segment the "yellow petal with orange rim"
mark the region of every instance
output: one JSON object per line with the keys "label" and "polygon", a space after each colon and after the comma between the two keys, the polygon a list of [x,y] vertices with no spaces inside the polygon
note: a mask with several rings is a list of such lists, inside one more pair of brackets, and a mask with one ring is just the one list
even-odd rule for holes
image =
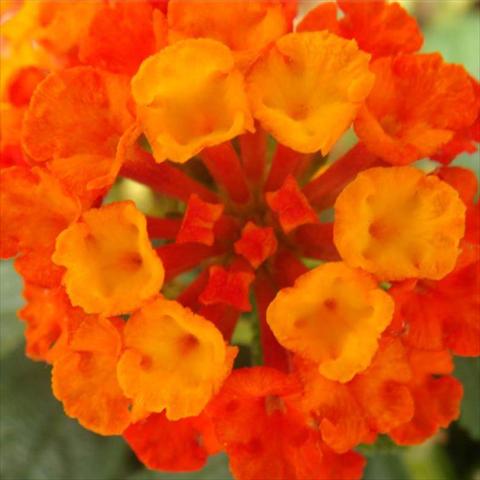
{"label": "yellow petal with orange rim", "polygon": [[124,395],[118,383],[116,373],[116,366],[121,347],[121,341],[120,330],[122,326],[122,321],[114,319],[110,320],[104,318],[91,316],[84,320],[73,335],[72,340],[64,349],[64,353],[55,359],[52,372],[52,386],[54,394],[63,404],[66,414],[77,419],[86,428],[104,435],[117,435],[122,433],[130,423],[129,401]]}
{"label": "yellow petal with orange rim", "polygon": [[189,0],[170,0],[168,8],[169,42],[173,43],[186,38],[211,38],[222,42],[232,50],[237,64],[246,67],[268,44],[287,32],[289,28],[288,19],[288,12],[285,5],[280,2],[250,1],[244,2]]}
{"label": "yellow petal with orange rim", "polygon": [[454,268],[459,252],[459,243],[464,234],[465,207],[458,194],[452,187],[435,176],[426,174],[419,170],[409,166],[402,167],[374,168],[361,172],[343,191],[336,200],[335,208],[334,242],[344,261],[354,267],[360,267],[384,280],[401,280],[407,278],[441,279]]}
{"label": "yellow petal with orange rim", "polygon": [[253,131],[253,122],[247,103],[242,74],[235,68],[233,56],[229,49],[219,42],[207,39],[192,39],[179,42],[166,48],[145,60],[132,80],[132,93],[137,105],[138,118],[153,150],[156,161],[161,162],[168,158],[173,161],[183,163],[206,147],[216,145],[229,140],[248,130]]}
{"label": "yellow petal with orange rim", "polygon": [[230,371],[237,349],[232,347],[227,347],[219,330],[209,321],[178,303],[161,298],[157,298],[137,312],[129,319],[124,332],[125,351],[120,360],[117,371],[120,384],[124,392],[133,401],[133,414],[143,416],[145,412],[161,412],[165,409],[168,420],[177,420],[181,418],[198,415],[217,391]]}
{"label": "yellow petal with orange rim", "polygon": [[87,313],[101,313],[105,315],[111,315],[129,312],[139,307],[158,292],[162,286],[164,277],[164,270],[162,262],[153,249],[147,234],[146,220],[142,213],[137,210],[132,201],[115,203],[85,212],[77,223],[73,224],[59,235],[56,245],[56,250],[52,258],[55,263],[66,268],[63,281],[73,305],[81,306]]}
{"label": "yellow petal with orange rim", "polygon": [[355,42],[343,39],[326,31],[288,34],[280,38],[273,47],[257,60],[247,78],[247,89],[254,115],[260,122],[264,129],[271,133],[279,142],[302,153],[321,151],[325,156],[345,130],[349,127],[361,105],[373,86],[374,78],[368,67],[370,56],[359,50]]}
{"label": "yellow petal with orange rim", "polygon": [[316,362],[320,373],[329,379],[345,382],[368,367],[378,347],[378,338],[390,322],[393,312],[394,304],[389,295],[380,289],[369,274],[349,267],[342,262],[324,264],[300,276],[292,288],[281,289],[267,310],[267,321],[278,341],[286,348],[309,360]]}

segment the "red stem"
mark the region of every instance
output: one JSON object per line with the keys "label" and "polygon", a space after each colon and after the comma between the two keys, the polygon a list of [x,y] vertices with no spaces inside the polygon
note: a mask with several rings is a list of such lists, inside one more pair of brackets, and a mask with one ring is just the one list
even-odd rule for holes
{"label": "red stem", "polygon": [[230,341],[238,319],[240,315],[240,312],[231,306],[223,304],[218,304],[214,305],[202,306],[199,311],[199,314],[211,321],[222,333],[224,339],[228,342]]}
{"label": "red stem", "polygon": [[343,156],[336,161],[321,175],[308,183],[303,190],[311,205],[319,209],[325,209],[331,207],[334,203],[338,195],[349,182],[361,171],[367,168],[379,165],[383,165],[384,163],[368,151],[362,143],[357,143],[354,147]]}
{"label": "red stem", "polygon": [[188,176],[170,163],[166,162],[159,164],[154,161],[152,156],[146,152],[137,152],[134,159],[127,159],[123,164],[120,173],[120,175],[144,184],[156,191],[181,200],[187,202],[191,194],[196,194],[204,200],[213,203],[218,203],[219,200],[216,194]]}
{"label": "red stem", "polygon": [[239,137],[240,146],[243,165],[247,178],[254,184],[259,184],[262,180],[265,167],[266,155],[266,149],[267,145],[266,140],[267,136],[265,131],[258,125],[254,133],[247,133]]}
{"label": "red stem", "polygon": [[254,290],[256,302],[258,309],[260,324],[260,337],[262,348],[264,365],[274,367],[286,372],[289,370],[288,353],[278,342],[268,324],[266,318],[266,312],[269,305],[276,296],[277,290],[274,286],[272,280],[266,273],[259,271],[254,286]]}
{"label": "red stem", "polygon": [[200,244],[177,244],[173,243],[157,248],[156,251],[164,264],[165,272],[165,277],[167,281],[184,272],[192,269],[204,260],[213,256],[219,255],[221,253],[218,249]]}
{"label": "red stem", "polygon": [[198,298],[206,286],[208,282],[209,277],[209,273],[208,269],[204,269],[194,281],[177,297],[177,301],[178,301],[183,305],[195,311],[197,311],[201,306]]}
{"label": "red stem", "polygon": [[181,219],[169,219],[154,217],[147,216],[147,227],[149,238],[175,239],[178,231],[180,228],[182,221]]}
{"label": "red stem", "polygon": [[308,271],[308,269],[295,254],[288,250],[284,249],[279,252],[276,256],[273,263],[273,276],[276,282],[279,286],[281,288],[292,286],[297,278],[304,273]]}
{"label": "red stem", "polygon": [[288,175],[291,174],[295,176],[297,169],[302,163],[306,155],[298,152],[297,152],[281,144],[278,144],[272,161],[272,165],[267,179],[265,184],[264,191],[273,191],[279,189],[283,184]]}
{"label": "red stem", "polygon": [[249,199],[249,191],[244,171],[237,155],[230,142],[226,142],[219,145],[207,148],[202,151],[201,156],[206,166],[218,185],[222,185],[226,190],[231,199],[238,203],[246,203]]}
{"label": "red stem", "polygon": [[299,227],[295,233],[295,244],[300,247],[304,256],[315,258],[327,261],[336,261],[340,259],[340,257],[333,241],[333,223],[321,223],[317,224],[305,225]]}

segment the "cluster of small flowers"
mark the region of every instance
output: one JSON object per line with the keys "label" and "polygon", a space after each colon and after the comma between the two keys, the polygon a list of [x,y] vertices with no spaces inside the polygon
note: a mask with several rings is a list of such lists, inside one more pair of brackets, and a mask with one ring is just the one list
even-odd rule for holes
{"label": "cluster of small flowers", "polygon": [[[169,0],[38,1],[2,0],[1,155],[1,257],[14,257],[15,268],[23,278],[26,306],[18,313],[26,325],[26,354],[52,365],[52,389],[68,415],[99,435],[121,435],[149,469],[184,471],[200,469],[210,454],[223,450],[228,454],[232,473],[238,480],[295,479],[359,479],[366,461],[353,449],[384,434],[400,445],[419,444],[458,417],[463,386],[452,375],[452,355],[480,356],[479,205],[474,202],[478,181],[471,170],[449,165],[460,152],[474,152],[479,138],[480,86],[461,66],[445,63],[439,54],[419,54],[423,38],[415,20],[401,6],[383,1],[340,0],[315,7],[294,27],[296,0],[231,1]],[[131,201],[103,202],[119,177],[132,179],[184,204],[182,215],[147,216]],[[240,367],[232,337],[240,315],[255,308],[260,336],[262,365]],[[359,141],[334,163],[327,159],[332,147],[352,125]],[[192,282],[172,298],[164,288],[184,272],[192,272]],[[410,164],[426,157],[438,163],[429,175]],[[322,220],[333,209],[333,221]]]}

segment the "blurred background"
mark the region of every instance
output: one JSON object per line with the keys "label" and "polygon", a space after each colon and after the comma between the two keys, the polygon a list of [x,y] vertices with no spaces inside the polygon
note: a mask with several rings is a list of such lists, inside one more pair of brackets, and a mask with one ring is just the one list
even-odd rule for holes
{"label": "blurred background", "polygon": [[[219,455],[212,457],[202,472],[179,474],[164,474],[147,471],[135,458],[121,438],[107,438],[92,434],[64,415],[61,405],[51,395],[49,366],[28,360],[24,355],[23,326],[16,318],[16,310],[22,306],[21,283],[10,262],[1,262],[0,269],[0,479],[8,480],[231,480],[225,456]],[[465,390],[461,418],[422,446],[401,448],[382,438],[375,445],[358,449],[369,458],[364,480],[480,480],[480,359],[456,358],[456,376],[462,381]],[[425,36],[424,52],[440,51],[448,62],[461,63],[476,78],[480,78],[480,0],[405,0],[400,2],[418,18]],[[455,164],[469,167],[480,173],[480,153],[464,155],[455,160]],[[320,2],[299,0],[301,15]],[[123,189],[135,187],[124,184]]]}

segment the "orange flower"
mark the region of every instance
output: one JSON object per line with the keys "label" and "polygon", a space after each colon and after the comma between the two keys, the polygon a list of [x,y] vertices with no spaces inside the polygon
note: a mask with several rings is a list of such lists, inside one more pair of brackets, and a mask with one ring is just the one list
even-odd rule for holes
{"label": "orange flower", "polygon": [[265,1],[231,2],[219,1],[211,2],[199,0],[170,0],[168,11],[169,37],[170,43],[189,38],[209,38],[217,40],[228,46],[233,52],[236,62],[242,66],[247,66],[270,43],[289,31],[291,26],[288,16],[287,2],[271,0]]}
{"label": "orange flower", "polygon": [[55,288],[59,286],[64,272],[63,268],[54,264],[51,259],[54,249],[54,243],[48,247],[42,248],[37,248],[26,252],[16,258],[14,262],[14,266],[17,272],[22,276],[26,283],[45,288]]}
{"label": "orange flower", "polygon": [[102,155],[114,158],[117,143],[122,133],[133,121],[127,106],[129,95],[128,78],[111,74],[89,67],[77,67],[50,74],[38,87],[33,96],[25,117],[22,134],[24,147],[28,155],[36,161],[41,162],[57,158],[65,158],[78,154],[91,154]]}
{"label": "orange flower", "polygon": [[249,270],[238,269],[234,267],[229,268],[228,270],[220,266],[212,266],[209,270],[209,280],[205,288],[198,299],[205,305],[213,305],[221,303],[230,305],[240,311],[251,311],[251,306],[249,300],[249,287],[254,278],[253,273]]}
{"label": "orange flower", "polygon": [[[351,450],[384,434],[401,444],[420,443],[458,416],[462,387],[451,375],[453,366],[448,350],[460,355],[479,356],[478,287],[480,218],[475,174],[466,168],[443,167],[428,175],[406,164],[428,157],[447,165],[462,151],[472,152],[479,137],[480,84],[459,66],[445,64],[438,54],[415,55],[423,40],[416,21],[399,5],[381,0],[339,0],[319,5],[293,30],[296,0],[164,0],[52,1],[8,0],[2,3],[1,62],[1,257],[11,257],[25,283],[26,306],[18,313],[26,326],[27,356],[53,364],[51,384],[67,415],[101,435],[122,435],[141,461],[150,469],[184,471],[202,468],[209,455],[225,449],[236,480],[359,480],[366,460]],[[130,181],[150,190],[147,217],[128,198]],[[353,126],[360,140],[332,163],[325,157],[343,149],[335,142]],[[241,341],[239,364],[263,366],[232,369],[238,349],[227,344]]]}
{"label": "orange flower", "polygon": [[471,125],[477,116],[479,108],[469,76],[461,66],[444,63],[439,54],[403,55],[396,57],[379,59],[372,63],[371,68],[376,78],[374,87],[355,121],[355,131],[371,152],[388,162],[397,165],[407,164],[419,159],[433,155],[452,138],[455,133]]}
{"label": "orange flower", "polygon": [[25,109],[24,108],[16,107],[10,103],[4,102],[0,102],[0,113],[2,121],[0,123],[0,168],[4,168],[16,165],[26,165],[26,158],[21,148],[20,139],[20,131]]}
{"label": "orange flower", "polygon": [[82,205],[83,210],[90,208],[105,194],[114,182],[119,166],[111,157],[99,155],[79,154],[70,156],[66,158],[56,158],[46,163],[48,170],[57,178],[78,198]]}
{"label": "orange flower", "polygon": [[79,57],[83,63],[106,69],[112,72],[130,75],[134,74],[143,60],[156,51],[157,45],[166,43],[166,38],[156,38],[156,26],[165,32],[165,19],[159,11],[154,10],[149,2],[143,0],[132,3],[119,2],[102,8],[98,10],[89,26],[88,33],[82,38],[79,51]]}
{"label": "orange flower", "polygon": [[399,280],[411,277],[435,279],[441,279],[454,268],[459,251],[459,243],[464,233],[465,207],[455,190],[446,183],[431,175],[427,176],[419,170],[412,167],[391,167],[389,168],[374,168],[361,172],[354,181],[349,184],[338,197],[335,206],[334,242],[341,256],[349,265],[362,268],[385,280]]}
{"label": "orange flower", "polygon": [[1,171],[1,182],[0,195],[2,210],[0,233],[1,244],[0,257],[7,258],[22,253],[34,250],[48,251],[53,248],[57,235],[72,222],[75,221],[80,212],[78,200],[50,173],[41,168],[12,167]]}
{"label": "orange flower", "polygon": [[304,391],[298,400],[303,410],[313,416],[318,426],[323,441],[330,448],[338,453],[345,453],[361,443],[371,443],[374,439],[374,432],[371,432],[364,417],[362,409],[349,389],[349,384],[343,384],[325,377],[318,372],[318,368],[316,364],[308,362],[297,357],[295,361],[296,369],[304,385]]}
{"label": "orange flower", "polygon": [[369,56],[358,49],[354,42],[345,40],[326,32],[291,33],[282,37],[256,61],[247,77],[247,88],[254,115],[260,122],[263,128],[272,134],[278,141],[299,152],[306,153],[321,151],[323,155],[327,154],[333,145],[354,119],[358,109],[372,88],[374,78],[368,68]]}
{"label": "orange flower", "polygon": [[30,66],[19,68],[8,84],[8,90],[7,95],[10,102],[17,107],[28,106],[32,94],[38,84],[45,78],[46,73],[37,66]]}
{"label": "orange flower", "polygon": [[234,247],[236,253],[241,255],[248,260],[252,267],[256,269],[268,258],[275,253],[277,246],[277,241],[272,227],[261,227],[252,222],[248,222],[243,228],[241,238],[235,242]]}
{"label": "orange flower", "polygon": [[408,344],[417,348],[436,351],[448,348],[457,355],[470,356],[480,356],[480,321],[478,313],[480,309],[480,292],[478,288],[480,281],[480,262],[478,257],[464,265],[460,264],[455,270],[438,282],[427,281],[409,282],[405,285],[397,285],[391,288],[391,293],[396,303],[396,330],[402,333],[404,341]]}
{"label": "orange flower", "polygon": [[216,429],[219,439],[224,445],[230,460],[230,468],[235,477],[240,480],[246,480],[286,478],[294,480],[336,478],[353,480],[361,477],[364,462],[358,454],[350,452],[344,456],[335,454],[322,444],[318,431],[309,424],[307,418],[289,402],[289,396],[299,391],[300,386],[294,378],[268,367],[237,369],[228,379],[219,394],[209,407],[216,422]]}
{"label": "orange flower", "polygon": [[412,420],[393,429],[389,434],[395,442],[401,445],[419,444],[436,433],[440,427],[446,427],[460,415],[460,402],[463,393],[463,389],[459,381],[449,375],[454,368],[448,351],[431,352],[412,350],[409,353],[409,360],[413,373],[410,385],[415,404],[415,413]]}
{"label": "orange flower", "polygon": [[367,368],[378,347],[378,337],[390,322],[393,312],[393,302],[388,295],[378,287],[370,276],[358,270],[351,269],[342,263],[326,263],[300,276],[293,287],[281,290],[269,307],[267,313],[267,321],[279,342],[285,347],[318,364],[319,372],[327,378],[344,382],[348,381],[357,373]]}
{"label": "orange flower", "polygon": [[[245,95],[242,75],[235,67],[233,57],[229,49],[219,42],[207,39],[193,39],[179,42],[146,59],[132,81],[132,92],[137,105],[138,116],[157,162],[161,162],[168,158],[173,161],[183,163],[201,151],[205,147],[220,144],[248,130],[254,130]],[[162,82],[157,82],[156,78],[162,78]]]}
{"label": "orange flower", "polygon": [[57,240],[53,261],[58,265],[64,266],[67,270],[62,280],[72,303],[81,306],[87,313],[101,313],[107,315],[125,313],[140,307],[142,303],[155,295],[163,285],[164,271],[162,263],[153,249],[148,238],[145,218],[135,207],[132,202],[120,202],[97,209],[92,209],[84,213],[79,221],[63,231]]}
{"label": "orange flower", "polygon": [[[43,0],[38,2],[38,16],[36,20],[37,23],[33,38],[53,52],[59,54],[71,54],[73,49],[77,48],[80,41],[86,33],[91,21],[101,5],[99,2],[85,2],[80,0],[76,0],[65,2]],[[25,1],[25,4],[32,2]]]}
{"label": "orange flower", "polygon": [[411,378],[411,372],[404,349],[400,341],[385,336],[381,341],[378,350],[369,367],[345,385],[328,379],[321,375],[313,364],[297,359],[295,364],[304,383],[304,392],[300,398],[303,409],[312,414],[318,422],[323,441],[336,452],[342,453],[347,451],[361,443],[373,443],[377,433],[387,433],[394,428],[410,420],[414,412],[413,400],[407,385]]}
{"label": "orange flower", "polygon": [[173,471],[188,471],[197,470],[203,467],[210,452],[208,441],[208,420],[205,415],[185,418],[175,421],[171,421],[166,418],[165,413],[155,413],[150,415],[145,419],[131,425],[124,433],[124,437],[141,462],[151,469]]}
{"label": "orange flower", "polygon": [[134,416],[141,415],[145,412],[165,412],[168,420],[176,420],[186,417],[198,415],[221,385],[231,369],[233,360],[236,354],[236,348],[226,346],[221,334],[212,323],[175,302],[157,298],[137,312],[129,319],[125,328],[124,335],[126,349],[118,365],[118,376],[120,384],[127,397],[132,399]]}
{"label": "orange flower", "polygon": [[129,401],[123,394],[117,381],[116,370],[118,358],[121,352],[121,337],[122,321],[115,319],[109,320],[104,318],[92,316],[85,319],[73,334],[71,340],[60,355],[54,359],[52,374],[52,386],[54,395],[62,402],[67,415],[77,419],[85,427],[95,432],[105,435],[121,434],[130,423]]}
{"label": "orange flower", "polygon": [[400,53],[413,53],[420,49],[423,42],[423,38],[416,20],[411,16],[397,3],[388,3],[384,0],[357,0],[353,2],[349,0],[337,0],[338,5],[343,12],[343,17],[337,20],[337,6],[333,3],[323,3],[307,13],[298,26],[296,31],[311,31],[327,29],[336,34],[348,39],[355,39],[361,50],[371,53],[375,57],[388,56]]}
{"label": "orange flower", "polygon": [[176,238],[177,243],[200,243],[211,247],[215,242],[214,226],[221,216],[225,206],[218,204],[211,204],[202,200],[195,193],[189,199],[186,211],[184,215],[182,224]]}
{"label": "orange flower", "polygon": [[26,282],[23,295],[27,303],[18,313],[19,318],[26,323],[25,335],[26,341],[26,355],[35,360],[42,360],[51,363],[70,339],[70,335],[86,316],[80,309],[73,308],[63,288],[59,287],[51,288],[43,288]]}
{"label": "orange flower", "polygon": [[281,226],[284,232],[288,234],[301,225],[318,223],[318,217],[299,188],[297,183],[291,175],[286,179],[281,188],[273,192],[266,193],[266,199],[269,206],[277,215]]}

